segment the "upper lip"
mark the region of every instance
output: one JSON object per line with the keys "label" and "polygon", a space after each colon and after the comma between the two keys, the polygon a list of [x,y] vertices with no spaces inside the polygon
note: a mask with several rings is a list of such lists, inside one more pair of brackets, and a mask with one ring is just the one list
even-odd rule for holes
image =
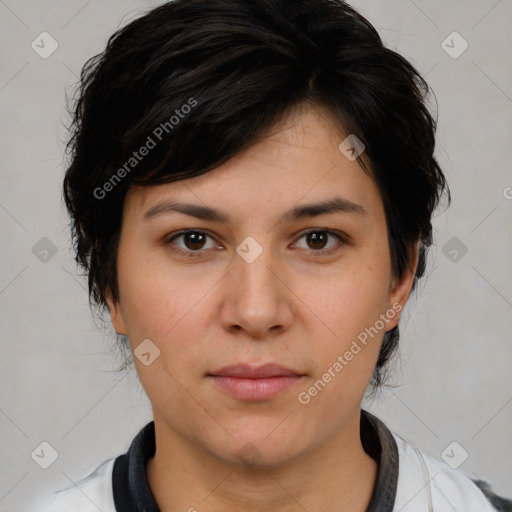
{"label": "upper lip", "polygon": [[209,374],[215,376],[235,377],[244,378],[267,378],[281,376],[299,376],[304,375],[300,373],[275,363],[270,363],[259,366],[252,366],[248,364],[235,364],[224,367],[219,370]]}

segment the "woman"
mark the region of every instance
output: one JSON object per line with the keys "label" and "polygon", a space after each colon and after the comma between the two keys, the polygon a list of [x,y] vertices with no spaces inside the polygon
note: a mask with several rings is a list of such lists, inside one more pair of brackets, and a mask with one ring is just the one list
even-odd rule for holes
{"label": "woman", "polygon": [[77,260],[88,273],[90,297],[99,307],[108,308],[114,328],[130,344],[139,378],[151,402],[154,420],[139,433],[125,454],[107,461],[76,487],[56,493],[48,510],[101,511],[331,511],[512,510],[512,502],[494,495],[487,485],[429,456],[401,439],[360,406],[366,390],[382,385],[387,364],[398,344],[400,315],[414,286],[424,273],[427,250],[431,242],[431,216],[443,193],[449,194],[443,173],[434,157],[436,123],[426,107],[427,84],[407,60],[385,47],[371,24],[344,2],[332,0],[178,0],[164,4],[115,33],[105,51],[84,66],[70,143],[71,161],[64,180],[64,195],[72,221]]}

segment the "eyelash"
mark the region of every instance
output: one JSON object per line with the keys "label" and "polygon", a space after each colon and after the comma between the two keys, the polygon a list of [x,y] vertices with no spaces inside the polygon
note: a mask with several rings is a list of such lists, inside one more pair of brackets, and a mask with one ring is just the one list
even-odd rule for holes
{"label": "eyelash", "polygon": [[[180,231],[164,241],[165,245],[170,247],[172,251],[186,257],[198,257],[202,252],[206,252],[208,249],[190,250],[191,249],[186,250],[177,246],[173,242],[178,238],[182,237],[187,234],[194,233],[201,234],[213,239],[213,238],[208,232],[195,229],[191,229]],[[322,253],[327,255],[337,250],[342,246],[348,243],[347,237],[328,229],[323,229],[315,228],[302,233],[298,240],[299,240],[312,233],[322,233],[330,235],[334,237],[338,240],[339,246],[328,249],[310,249],[311,253],[316,255]]]}

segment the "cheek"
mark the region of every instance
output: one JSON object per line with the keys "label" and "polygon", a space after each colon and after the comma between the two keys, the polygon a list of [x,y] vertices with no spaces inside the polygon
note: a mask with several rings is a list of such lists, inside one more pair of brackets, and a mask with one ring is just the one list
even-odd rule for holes
{"label": "cheek", "polygon": [[[123,316],[132,351],[135,351],[142,341],[148,339],[155,344],[160,352],[158,359],[149,367],[144,366],[134,356],[134,361],[138,368],[139,376],[144,386],[150,389],[154,385],[159,388],[159,378],[168,379],[170,374],[182,382],[188,378],[187,373],[192,368],[198,369],[205,357],[201,340],[206,337],[209,326],[213,325],[211,316],[215,310],[212,300],[213,295],[211,289],[215,282],[209,274],[204,272],[192,275],[185,269],[175,269],[171,272],[157,261],[148,261],[126,252],[123,260],[119,260],[120,290]],[[169,388],[169,381],[163,388]]]}
{"label": "cheek", "polygon": [[[363,262],[358,258],[342,272],[331,275],[329,280],[323,286],[311,291],[308,297],[308,302],[319,317],[323,325],[329,328],[322,329],[325,335],[316,340],[314,355],[316,359],[315,370],[315,379],[332,382],[324,394],[324,399],[338,400],[362,395],[373,373],[385,331],[389,330],[394,312],[383,320],[381,316],[387,312],[389,297],[390,272],[385,271],[388,262],[380,249],[368,254],[369,257]],[[326,375],[330,368],[331,373]]]}
{"label": "cheek", "polygon": [[179,278],[179,273],[173,271],[172,276],[168,268],[164,267],[161,262],[152,258],[139,247],[132,244],[120,245],[118,263],[119,288],[123,314],[128,333],[134,340],[141,337],[158,339],[171,328],[178,318],[184,314],[183,310],[187,306],[186,294],[190,291],[190,287],[183,287]]}
{"label": "cheek", "polygon": [[356,337],[360,331],[373,325],[379,317],[388,308],[390,274],[382,271],[385,265],[381,262],[380,266],[374,265],[357,265],[339,275],[331,275],[326,285],[308,294],[308,301],[314,311],[317,311],[320,318],[338,338],[346,340]]}
{"label": "cheek", "polygon": [[382,288],[378,291],[379,286],[365,288],[363,277],[339,282],[337,289],[330,289],[329,294],[337,298],[318,300],[323,322],[330,327],[324,330],[327,334],[315,339],[315,347],[308,347],[313,370],[306,386],[299,391],[303,394],[297,397],[300,404],[308,404],[303,411],[309,415],[316,416],[333,425],[338,425],[348,410],[358,408],[371,378],[378,358],[385,330],[382,326],[381,314],[385,313],[385,303]]}

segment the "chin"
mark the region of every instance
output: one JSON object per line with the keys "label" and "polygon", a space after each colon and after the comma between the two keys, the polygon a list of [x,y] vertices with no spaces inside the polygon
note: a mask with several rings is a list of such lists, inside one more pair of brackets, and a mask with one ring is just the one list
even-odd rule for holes
{"label": "chin", "polygon": [[235,433],[228,429],[232,436],[228,442],[219,442],[214,451],[217,456],[232,464],[245,466],[249,468],[255,468],[268,469],[285,464],[301,454],[308,447],[304,445],[305,439],[299,432],[293,433],[286,429],[280,432],[276,428],[277,422],[273,424],[269,429],[265,422],[265,428],[253,427],[247,431],[239,431]]}

